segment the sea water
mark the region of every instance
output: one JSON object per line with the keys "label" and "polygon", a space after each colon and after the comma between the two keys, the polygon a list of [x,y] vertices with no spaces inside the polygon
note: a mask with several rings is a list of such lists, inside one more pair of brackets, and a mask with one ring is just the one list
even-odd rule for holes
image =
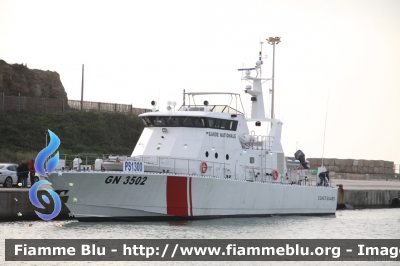
{"label": "sea water", "polygon": [[[130,239],[400,239],[400,209],[363,209],[361,210],[349,210],[337,211],[336,215],[324,216],[277,216],[261,218],[234,218],[172,222],[96,222],[82,223],[75,220],[61,221],[39,221],[5,222],[0,223],[0,233],[1,237],[0,248],[0,265],[70,265],[72,262],[5,262],[4,252],[5,246],[5,239]],[[185,265],[302,265],[336,265],[341,262],[204,262],[199,261],[195,262],[74,262],[74,265],[172,265],[178,264]],[[394,265],[394,262],[376,262],[368,265]],[[359,265],[365,265],[365,262],[344,262],[344,264]],[[400,262],[399,257],[396,264]]]}

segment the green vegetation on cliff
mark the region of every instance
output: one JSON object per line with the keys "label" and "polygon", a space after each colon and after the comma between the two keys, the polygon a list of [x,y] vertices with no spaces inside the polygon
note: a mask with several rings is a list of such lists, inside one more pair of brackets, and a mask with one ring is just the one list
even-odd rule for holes
{"label": "green vegetation on cliff", "polygon": [[45,140],[45,132],[48,128],[60,138],[61,142],[59,149],[60,154],[80,154],[84,153],[111,154],[120,154],[130,155],[138,140],[143,129],[143,125],[136,115],[130,114],[113,113],[93,111],[85,112],[60,112],[49,114],[5,111],[7,112],[0,112],[0,152],[0,156],[3,160],[6,153],[36,154],[46,146]]}

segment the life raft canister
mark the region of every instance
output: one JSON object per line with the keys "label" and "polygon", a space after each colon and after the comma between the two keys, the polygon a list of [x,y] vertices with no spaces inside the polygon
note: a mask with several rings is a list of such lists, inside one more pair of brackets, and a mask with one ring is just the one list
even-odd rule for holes
{"label": "life raft canister", "polygon": [[208,168],[208,166],[206,162],[202,162],[201,165],[201,171],[203,174],[207,172]]}
{"label": "life raft canister", "polygon": [[278,171],[277,170],[273,170],[272,175],[273,179],[276,180],[278,179]]}

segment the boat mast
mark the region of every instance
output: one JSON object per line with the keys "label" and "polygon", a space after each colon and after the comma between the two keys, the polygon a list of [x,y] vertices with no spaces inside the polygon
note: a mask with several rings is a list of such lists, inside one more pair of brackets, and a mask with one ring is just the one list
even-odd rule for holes
{"label": "boat mast", "polygon": [[[262,81],[269,80],[272,78],[261,78],[261,70],[263,62],[262,61],[262,48],[263,42],[260,42],[261,47],[261,51],[259,53],[259,57],[254,68],[242,68],[237,70],[241,71],[245,71],[245,77],[241,79],[252,82],[253,86],[252,88],[249,84],[246,88],[245,92],[251,96],[251,119],[263,120],[266,118],[265,113],[263,96],[262,85]],[[250,77],[251,70],[256,70],[256,77]],[[260,76],[257,75],[260,74]]]}
{"label": "boat mast", "polygon": [[[260,49],[259,56],[259,60],[261,63],[262,64],[263,64],[262,57],[262,50],[263,42],[260,42]],[[259,71],[260,69],[260,79],[262,76],[262,68],[260,67]]]}
{"label": "boat mast", "polygon": [[271,115],[271,119],[274,119],[274,79],[275,81],[274,77],[275,59],[275,45],[279,44],[280,42],[280,38],[282,37],[269,37],[267,40],[269,44],[273,45],[273,60],[272,77],[272,92]]}

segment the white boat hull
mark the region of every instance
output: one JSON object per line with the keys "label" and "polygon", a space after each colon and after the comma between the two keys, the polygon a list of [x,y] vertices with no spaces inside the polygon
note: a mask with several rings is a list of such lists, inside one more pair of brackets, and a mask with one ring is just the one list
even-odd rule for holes
{"label": "white boat hull", "polygon": [[53,173],[49,178],[56,191],[64,191],[66,197],[63,197],[67,206],[77,219],[81,221],[104,220],[159,220],[198,219],[251,216],[290,215],[326,215],[335,214],[337,202],[337,188],[293,185],[288,184],[251,182],[247,181],[215,178],[206,176],[197,176],[162,174],[158,173],[131,174],[120,172],[72,172]]}

